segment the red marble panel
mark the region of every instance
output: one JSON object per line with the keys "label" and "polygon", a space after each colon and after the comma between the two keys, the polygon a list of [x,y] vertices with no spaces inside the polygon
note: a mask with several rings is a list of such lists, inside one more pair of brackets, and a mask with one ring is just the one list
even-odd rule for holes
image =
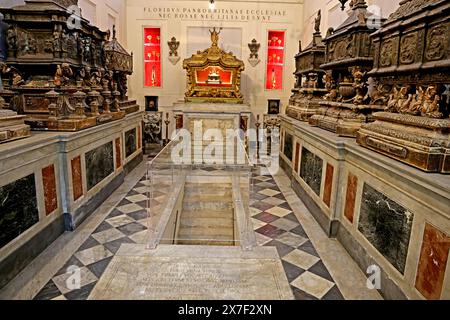
{"label": "red marble panel", "polygon": [[331,164],[327,163],[325,181],[324,193],[323,198],[324,203],[329,207],[330,207],[331,201],[331,197],[333,182],[334,168]]}
{"label": "red marble panel", "polygon": [[353,223],[356,197],[358,180],[357,176],[356,176],[351,173],[349,173],[348,178],[347,189],[346,198],[345,209],[344,214],[351,223]]}
{"label": "red marble panel", "polygon": [[298,173],[299,171],[300,149],[300,144],[298,143],[296,143],[295,155],[294,168],[295,172]]}
{"label": "red marble panel", "polygon": [[73,195],[74,201],[75,201],[80,198],[83,194],[82,178],[81,161],[81,157],[79,156],[71,160],[72,179]]}
{"label": "red marble panel", "polygon": [[56,184],[55,169],[53,164],[49,166],[42,169],[42,173],[44,192],[44,197],[45,209],[46,215],[49,215],[57,209],[58,207]]}
{"label": "red marble panel", "polygon": [[450,246],[450,237],[430,224],[426,224],[425,227],[421,252],[416,279],[415,288],[427,299],[432,300],[436,300],[440,299],[445,275]]}
{"label": "red marble panel", "polygon": [[119,137],[115,139],[116,157],[116,169],[120,168],[122,164],[122,160],[121,149],[122,151],[121,144],[121,138]]}

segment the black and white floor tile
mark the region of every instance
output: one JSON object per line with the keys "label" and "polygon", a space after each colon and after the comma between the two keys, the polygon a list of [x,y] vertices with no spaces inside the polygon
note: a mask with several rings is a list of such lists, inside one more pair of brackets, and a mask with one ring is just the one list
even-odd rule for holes
{"label": "black and white floor tile", "polygon": [[[331,299],[335,300],[344,299],[333,279],[315,249],[273,178],[270,174],[264,175],[259,175],[255,173],[252,177],[252,185],[250,206],[251,218],[259,246],[275,246],[278,252],[295,298],[301,300]],[[127,243],[144,243],[146,238],[148,221],[147,211],[148,189],[148,182],[144,176],[128,194],[94,231],[85,242],[34,298],[38,300],[58,299],[79,300],[86,300],[95,285],[122,244]],[[164,203],[169,186],[162,186],[153,194],[152,205]],[[74,270],[79,273],[81,281],[79,287],[72,289]]]}

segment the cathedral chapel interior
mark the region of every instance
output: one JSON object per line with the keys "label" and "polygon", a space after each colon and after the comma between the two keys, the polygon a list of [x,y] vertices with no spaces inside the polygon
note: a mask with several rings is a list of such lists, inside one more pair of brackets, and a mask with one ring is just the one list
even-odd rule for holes
{"label": "cathedral chapel interior", "polygon": [[450,300],[450,0],[114,0],[0,0],[0,300]]}

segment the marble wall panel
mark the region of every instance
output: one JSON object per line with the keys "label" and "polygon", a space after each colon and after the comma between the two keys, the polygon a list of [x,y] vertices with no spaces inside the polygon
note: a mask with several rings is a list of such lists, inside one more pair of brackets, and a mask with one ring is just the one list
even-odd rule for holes
{"label": "marble wall panel", "polygon": [[52,165],[46,167],[42,169],[43,188],[44,192],[44,197],[45,209],[46,215],[49,215],[56,210],[58,206],[58,202],[56,184],[55,167],[52,163]]}
{"label": "marble wall panel", "polygon": [[300,176],[311,188],[319,197],[320,193],[322,180],[323,160],[307,149],[307,148],[303,147],[302,150],[301,163],[300,172]]}
{"label": "marble wall panel", "polygon": [[333,184],[334,168],[331,164],[327,163],[326,170],[325,182],[323,200],[325,204],[329,207],[330,207],[331,201],[331,197]]}
{"label": "marble wall panel", "polygon": [[450,247],[450,236],[441,231],[429,224],[425,224],[424,234],[415,285],[418,291],[426,298],[430,300],[435,300],[440,299],[444,282],[446,267],[448,259]]}
{"label": "marble wall panel", "polygon": [[39,216],[36,193],[35,180],[34,173],[28,176],[17,180],[0,188],[0,248],[4,247],[7,244],[39,221]]}
{"label": "marble wall panel", "polygon": [[369,185],[365,183],[362,196],[358,229],[373,246],[401,273],[404,274],[414,214]]}
{"label": "marble wall panel", "polygon": [[125,132],[125,154],[126,158],[127,158],[133,154],[137,149],[137,145],[136,143],[137,137],[136,132],[136,128],[134,128],[130,130]]}
{"label": "marble wall panel", "polygon": [[293,157],[293,138],[291,134],[287,133],[285,135],[283,152],[286,157],[291,161],[292,161]]}
{"label": "marble wall panel", "polygon": [[78,156],[71,160],[72,183],[73,191],[73,195],[74,201],[75,201],[80,198],[83,194],[83,189],[81,163],[81,156]]}
{"label": "marble wall panel", "polygon": [[347,186],[346,197],[344,214],[347,219],[352,223],[353,223],[354,219],[354,215],[357,189],[358,181],[358,180],[357,176],[351,173],[349,173],[348,177]]}
{"label": "marble wall panel", "polygon": [[86,159],[86,169],[87,189],[90,190],[96,185],[103,180],[112,173],[114,172],[113,149],[113,145],[111,141],[86,153],[85,157]]}

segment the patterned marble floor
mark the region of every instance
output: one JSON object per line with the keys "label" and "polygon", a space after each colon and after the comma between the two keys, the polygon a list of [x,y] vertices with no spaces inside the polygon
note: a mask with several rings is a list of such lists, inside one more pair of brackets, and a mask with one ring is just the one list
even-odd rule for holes
{"label": "patterned marble floor", "polygon": [[[252,176],[253,182],[251,202],[251,211],[253,226],[258,244],[262,246],[276,246],[295,298],[299,300],[337,300],[344,299],[333,279],[286,200],[273,178],[267,171],[262,168],[255,171]],[[119,203],[65,264],[33,299],[39,300],[58,299],[83,300],[87,298],[122,243],[144,243],[147,233],[148,219],[146,210],[148,183],[144,176]],[[81,277],[80,289],[71,290],[67,288],[73,274],[72,266],[78,267]],[[161,185],[153,195],[152,205],[165,202],[166,193],[170,187]]]}

